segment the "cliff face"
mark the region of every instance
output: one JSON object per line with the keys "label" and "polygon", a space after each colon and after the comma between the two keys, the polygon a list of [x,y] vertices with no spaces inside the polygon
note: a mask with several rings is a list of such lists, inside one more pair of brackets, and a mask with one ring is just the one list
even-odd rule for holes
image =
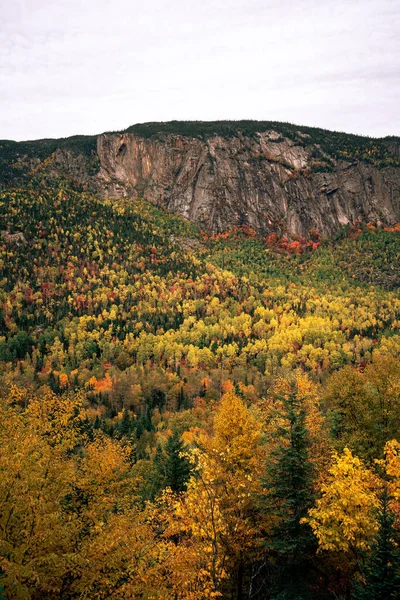
{"label": "cliff face", "polygon": [[313,143],[308,145],[306,133],[302,146],[272,130],[252,136],[214,137],[204,140],[177,135],[169,135],[160,140],[137,137],[132,133],[99,135],[97,146],[100,169],[93,182],[97,189],[109,197],[134,196],[139,193],[152,202],[181,215],[196,223],[208,231],[220,232],[235,225],[247,224],[264,233],[279,227],[292,233],[304,234],[313,227],[329,237],[345,224],[357,220],[388,223],[400,222],[400,168],[396,166],[377,167],[358,160],[334,160]]}
{"label": "cliff face", "polygon": [[393,137],[375,140],[363,137],[282,123],[248,121],[222,122],[184,122],[152,123],[136,125],[121,133],[104,134],[99,136],[79,136],[58,140],[41,140],[29,142],[0,141],[0,185],[26,177],[43,169],[51,176],[63,175],[94,190],[99,194],[110,198],[143,196],[152,202],[189,219],[210,232],[221,232],[235,225],[247,224],[262,233],[273,231],[303,235],[314,226],[325,236],[331,236],[344,225],[358,220],[391,224],[400,221],[400,139]]}

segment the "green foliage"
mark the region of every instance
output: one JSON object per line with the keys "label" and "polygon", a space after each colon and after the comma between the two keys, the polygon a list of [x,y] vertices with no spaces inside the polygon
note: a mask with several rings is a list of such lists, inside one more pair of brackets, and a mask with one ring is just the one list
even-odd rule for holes
{"label": "green foliage", "polygon": [[398,546],[398,536],[394,526],[394,515],[390,512],[388,495],[385,490],[382,499],[382,507],[379,516],[379,530],[375,543],[372,545],[370,553],[366,560],[366,564],[361,567],[361,571],[363,575],[363,582],[355,583],[354,600],[394,600],[400,598],[400,554]]}
{"label": "green foliage", "polygon": [[[124,131],[141,137],[161,139],[168,135],[179,135],[205,139],[218,135],[226,138],[235,137],[239,134],[246,136],[252,136],[266,131],[273,130],[303,146],[315,144],[334,158],[359,159],[381,166],[392,164],[397,166],[398,162],[390,147],[399,143],[399,138],[387,138],[377,139],[339,132],[329,131],[319,128],[295,125],[283,122],[242,120],[240,121],[214,121],[210,122],[198,121],[185,121],[153,122],[133,125]],[[330,170],[330,162],[326,161],[323,170]]]}
{"label": "green foliage", "polygon": [[311,280],[315,286],[331,283],[349,288],[355,283],[366,286],[381,286],[390,290],[398,290],[400,285],[400,236],[398,232],[386,230],[382,228],[373,230],[361,226],[352,228],[345,228],[334,242],[325,242],[314,251],[307,249],[299,254],[291,254],[286,251],[271,249],[267,241],[260,237],[248,237],[243,231],[229,237],[219,236],[210,239],[206,248],[212,261],[222,268],[231,270],[237,275],[250,277],[252,281],[256,280],[267,284],[267,280],[276,279],[297,282]]}
{"label": "green foliage", "polygon": [[77,135],[68,138],[36,140],[32,141],[17,142],[9,140],[0,140],[0,184],[9,184],[14,182],[20,178],[25,178],[31,171],[37,165],[38,161],[43,161],[52,155],[57,150],[71,151],[75,155],[82,155],[87,161],[88,171],[92,170],[96,171],[96,162],[97,136],[85,136]]}
{"label": "green foliage", "polygon": [[185,451],[183,442],[182,442],[178,433],[174,432],[168,439],[165,449],[164,471],[165,473],[165,485],[170,488],[175,492],[181,492],[185,490],[191,473],[190,463],[184,453]]}
{"label": "green foliage", "polygon": [[346,447],[350,448],[360,457],[369,461],[382,457],[386,441],[397,438],[398,432],[398,424],[400,417],[400,362],[391,356],[383,357],[376,356],[372,364],[368,364],[361,370],[356,370],[348,365],[328,378],[324,391],[324,405],[329,417],[333,442],[337,450],[341,451]]}
{"label": "green foliage", "polygon": [[314,474],[309,455],[310,442],[306,422],[306,411],[295,390],[287,396],[278,396],[276,400],[281,401],[281,408],[275,417],[281,419],[284,424],[276,428],[277,446],[269,458],[270,464],[268,468],[267,491],[269,501],[275,509],[275,514],[278,521],[272,532],[271,541],[267,547],[275,556],[275,565],[272,577],[272,586],[276,591],[271,595],[275,599],[297,599],[310,597],[307,584],[307,574],[310,570],[310,557],[315,549],[316,541],[309,525],[302,522],[313,504],[314,494]]}

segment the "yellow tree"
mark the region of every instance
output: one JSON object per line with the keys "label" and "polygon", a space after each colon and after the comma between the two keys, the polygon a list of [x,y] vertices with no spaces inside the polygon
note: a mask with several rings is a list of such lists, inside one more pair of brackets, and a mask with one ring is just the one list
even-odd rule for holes
{"label": "yellow tree", "polygon": [[[42,409],[37,405],[43,400],[43,405],[49,407],[54,397],[49,391],[44,391],[41,399],[33,399],[25,414],[18,409],[18,404],[24,395],[20,390],[13,388],[0,406],[0,434],[2,442],[0,468],[0,554],[7,598],[29,599],[40,593],[42,598],[53,598],[60,593],[63,576],[68,568],[72,544],[73,528],[63,514],[62,502],[69,490],[74,478],[73,462],[67,455],[64,447],[57,435],[48,435],[51,428],[56,432],[58,424],[37,418]],[[64,403],[64,411],[60,407],[60,414],[73,414],[75,401],[66,399]],[[71,437],[66,448],[70,448]]]}
{"label": "yellow tree", "polygon": [[[149,514],[139,506],[136,492],[138,483],[131,470],[129,447],[100,434],[91,442],[80,432],[85,416],[80,395],[59,398],[47,390],[29,400],[24,392],[13,388],[0,406],[0,433],[2,441],[0,468],[0,553],[5,595],[10,600],[52,600],[57,597],[78,597],[114,598],[127,600],[145,594],[147,598],[167,598],[163,573],[163,564],[168,554],[168,543],[158,540]],[[27,402],[27,409],[18,408]]]}
{"label": "yellow tree", "polygon": [[350,552],[357,556],[359,551],[368,550],[378,530],[377,512],[380,506],[377,493],[379,486],[379,482],[376,476],[364,466],[360,459],[352,454],[346,447],[343,454],[334,456],[334,462],[329,471],[329,478],[321,487],[321,497],[316,501],[316,506],[309,511],[309,516],[306,520],[310,525],[317,538],[321,550]]}
{"label": "yellow tree", "polygon": [[[234,393],[228,392],[222,398],[215,412],[212,434],[201,434],[198,439],[198,447],[192,453],[192,459],[196,465],[196,472],[189,481],[186,494],[176,501],[171,531],[181,534],[181,543],[188,548],[191,564],[196,565],[197,581],[192,582],[192,589],[197,588],[197,599],[219,596],[224,580],[228,580],[236,588],[233,597],[241,597],[243,578],[244,555],[249,562],[260,550],[260,539],[256,523],[258,516],[257,502],[261,491],[260,478],[264,465],[261,422]],[[181,598],[191,598],[189,594]]]}
{"label": "yellow tree", "polygon": [[130,461],[130,448],[100,434],[93,442],[87,445],[77,470],[75,494],[70,497],[69,512],[74,514],[79,523],[80,529],[77,538],[77,562],[71,574],[73,581],[70,588],[81,597],[86,598],[130,600],[137,597],[162,598],[168,597],[164,586],[163,563],[168,553],[168,544],[158,540],[152,525],[152,515],[150,509],[142,510],[138,501],[137,487],[139,482],[132,473]]}
{"label": "yellow tree", "polygon": [[367,365],[363,371],[347,366],[332,375],[328,380],[324,394],[325,405],[329,412],[332,432],[336,449],[340,451],[346,446],[350,448],[360,457],[367,460],[372,460],[381,457],[386,442],[397,435],[400,412],[400,361],[390,356],[381,356],[377,353],[372,363]]}
{"label": "yellow tree", "polygon": [[399,527],[400,523],[400,443],[396,440],[391,440],[385,444],[385,457],[384,461],[379,461],[380,465],[384,468],[388,479],[388,484],[389,506],[396,518],[396,526]]}

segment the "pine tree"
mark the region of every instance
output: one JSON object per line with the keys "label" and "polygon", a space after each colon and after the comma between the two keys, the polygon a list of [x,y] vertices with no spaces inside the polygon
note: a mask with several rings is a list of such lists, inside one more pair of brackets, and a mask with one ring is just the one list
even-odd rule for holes
{"label": "pine tree", "polygon": [[187,482],[190,476],[190,464],[187,458],[183,455],[184,449],[184,445],[180,438],[180,435],[175,431],[168,439],[165,449],[166,456],[165,457],[164,470],[166,479],[165,480],[166,485],[176,492],[181,492],[185,490]]}
{"label": "pine tree", "polygon": [[154,465],[155,465],[160,476],[163,480],[164,482],[165,478],[165,457],[162,448],[160,444],[157,444],[156,451],[153,459]]}
{"label": "pine tree", "polygon": [[120,439],[121,438],[125,436],[125,437],[129,437],[132,431],[132,427],[131,420],[129,413],[129,411],[125,408],[123,412],[122,418],[121,421],[118,426]]}
{"label": "pine tree", "polygon": [[51,390],[56,394],[60,392],[59,380],[58,376],[55,376],[52,370],[49,375],[48,383]]}
{"label": "pine tree", "polygon": [[275,558],[273,586],[276,592],[274,598],[292,598],[298,600],[309,597],[303,574],[310,570],[306,568],[315,545],[315,539],[309,525],[302,522],[313,502],[313,470],[309,457],[309,440],[305,420],[307,414],[298,399],[295,391],[288,395],[281,397],[285,424],[279,427],[277,432],[280,442],[272,456],[272,464],[269,468],[269,478],[268,482],[270,503],[279,522],[273,531],[271,540],[267,547]]}
{"label": "pine tree", "polygon": [[183,386],[181,386],[178,393],[177,403],[177,407],[178,411],[183,409],[185,404],[185,395],[184,393]]}
{"label": "pine tree", "polygon": [[396,600],[400,599],[400,554],[398,546],[394,542],[395,535],[394,524],[394,517],[388,506],[389,502],[386,488],[383,494],[381,503],[382,507],[379,516],[379,529],[375,543],[372,545],[370,554],[365,566],[362,570],[366,581],[362,584],[356,582],[354,596],[355,600]]}
{"label": "pine tree", "polygon": [[240,398],[242,399],[244,398],[244,394],[241,388],[237,382],[236,382],[234,386],[234,390],[236,395]]}

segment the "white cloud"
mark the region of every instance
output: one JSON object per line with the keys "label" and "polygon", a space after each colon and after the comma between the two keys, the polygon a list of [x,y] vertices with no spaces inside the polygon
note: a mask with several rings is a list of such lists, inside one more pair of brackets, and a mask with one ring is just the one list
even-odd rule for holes
{"label": "white cloud", "polygon": [[283,0],[279,3],[271,0],[195,0],[150,0],[146,3],[135,0],[34,0],[14,0],[0,7],[0,138],[27,139],[64,136],[80,133],[93,133],[124,128],[136,122],[178,119],[235,119],[246,118],[287,121],[378,136],[400,134],[399,99],[400,48],[397,39],[400,10],[397,0]]}

